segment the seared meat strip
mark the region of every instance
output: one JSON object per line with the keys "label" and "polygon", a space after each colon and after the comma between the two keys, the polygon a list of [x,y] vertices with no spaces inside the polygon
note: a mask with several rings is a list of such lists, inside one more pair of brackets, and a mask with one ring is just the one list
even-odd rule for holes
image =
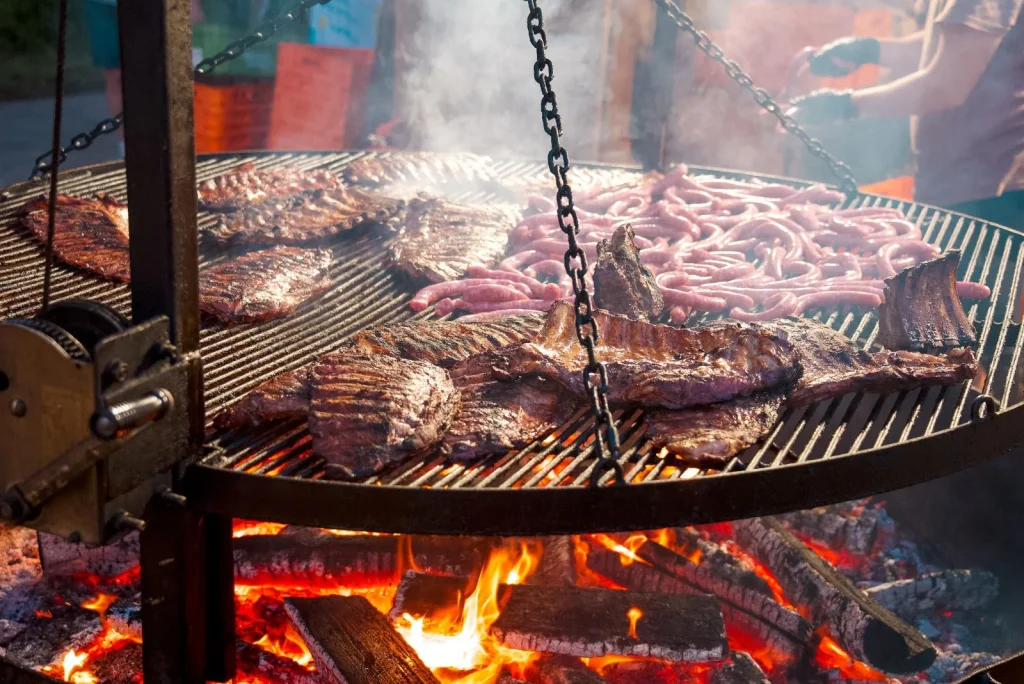
{"label": "seared meat strip", "polygon": [[[371,328],[358,333],[346,341],[338,353],[369,355],[387,355],[405,359],[423,361],[447,368],[471,355],[522,342],[532,337],[543,325],[543,315],[510,316],[497,320],[478,323],[462,323],[447,321],[428,321]],[[309,365],[278,376],[259,385],[239,401],[216,416],[215,425],[221,429],[261,424],[275,420],[307,414],[309,409]]]}
{"label": "seared meat strip", "polygon": [[419,284],[434,283],[458,280],[472,264],[492,265],[504,255],[509,234],[516,224],[517,217],[514,211],[488,207],[469,207],[438,199],[414,199],[410,201],[402,229],[389,243],[389,251],[395,266]]}
{"label": "seared meat strip", "polygon": [[[128,282],[130,278],[129,234],[127,208],[124,204],[109,196],[101,196],[93,200],[57,195],[53,248],[56,258],[64,263],[116,281]],[[21,211],[21,223],[45,244],[47,238],[48,198],[41,197],[27,201]]]}
{"label": "seared meat strip", "polygon": [[348,164],[343,171],[344,179],[351,183],[367,185],[387,185],[397,183],[425,185],[453,182],[471,183],[481,181],[494,181],[494,176],[488,168],[491,160],[486,157],[465,153],[403,152],[361,157]]}
{"label": "seared meat strip", "polygon": [[764,393],[720,403],[678,411],[655,410],[647,413],[648,435],[656,449],[664,448],[686,465],[721,469],[738,453],[755,444],[774,426],[781,413],[784,400],[783,392]]}
{"label": "seared meat strip", "polygon": [[883,394],[937,384],[955,384],[974,377],[977,371],[977,363],[971,350],[955,350],[944,356],[935,356],[902,351],[885,351],[872,354],[860,348],[836,330],[811,320],[790,318],[774,322],[768,326],[787,336],[797,353],[803,373],[790,394],[789,403],[794,406],[803,405],[855,392],[868,392]]}
{"label": "seared meat strip", "polygon": [[941,257],[905,270],[885,280],[885,300],[880,308],[878,342],[888,349],[905,349],[915,351],[932,351],[977,345],[976,331],[964,311],[958,295],[956,281],[961,252],[954,250]]}
{"label": "seared meat strip", "polygon": [[198,208],[209,211],[230,212],[252,204],[318,189],[340,189],[341,181],[327,169],[318,169],[306,171],[291,167],[284,167],[268,169],[257,169],[254,163],[248,162],[225,174],[198,184]]}
{"label": "seared meat strip", "polygon": [[634,241],[635,235],[631,226],[627,224],[616,229],[611,238],[599,241],[597,247],[598,259],[593,273],[595,305],[611,313],[622,315],[635,320],[653,320],[660,316],[665,306],[664,298],[652,272],[640,262],[638,249]]}
{"label": "seared meat strip", "polygon": [[524,447],[537,438],[557,428],[572,416],[581,404],[579,400],[567,393],[560,384],[546,378],[525,378],[515,381],[494,380],[492,375],[489,361],[490,353],[477,355],[457,364],[451,371],[452,379],[461,393],[461,406],[443,440],[443,448],[453,461],[471,461],[490,455]]}
{"label": "seared meat strip", "polygon": [[200,307],[203,312],[230,323],[248,323],[268,321],[289,315],[305,301],[325,291],[330,285],[328,271],[332,256],[330,250],[281,246],[253,252],[218,264],[201,272],[199,277],[200,295]]}
{"label": "seared meat strip", "polygon": [[[635,404],[675,409],[724,401],[740,396],[785,385],[795,380],[800,372],[796,354],[785,336],[760,326],[737,323],[717,323],[694,329],[683,329],[631,320],[597,311],[594,316],[599,332],[597,356],[607,367],[610,387],[609,400],[616,404]],[[495,355],[495,372],[509,378],[536,375],[556,380],[578,395],[585,396],[581,375],[588,362],[586,352],[577,340],[573,305],[559,301],[553,306],[543,329],[532,342],[509,347]]]}
{"label": "seared meat strip", "polygon": [[326,190],[322,189],[308,191],[243,207],[234,213],[220,215],[216,224],[205,231],[205,235],[219,243],[263,245],[298,244],[331,237],[342,231],[370,223],[385,223],[396,217],[404,203],[358,188],[340,187]]}
{"label": "seared meat strip", "polygon": [[311,370],[311,397],[310,428],[314,453],[327,460],[326,473],[334,477],[354,477],[370,475],[437,446],[444,435],[459,404],[459,394],[445,370],[428,363],[401,359],[389,356],[357,356],[344,353],[329,355],[316,363]]}

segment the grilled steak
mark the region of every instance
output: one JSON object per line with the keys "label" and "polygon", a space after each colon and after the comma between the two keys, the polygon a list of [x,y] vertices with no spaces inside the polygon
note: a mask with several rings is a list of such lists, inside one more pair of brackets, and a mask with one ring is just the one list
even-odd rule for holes
{"label": "grilled steak", "polygon": [[524,378],[517,381],[494,380],[490,368],[490,354],[483,353],[460,362],[451,371],[452,379],[461,393],[461,406],[443,440],[443,448],[452,460],[467,461],[524,447],[537,437],[557,428],[575,413],[581,402],[569,394],[557,383],[545,378]]}
{"label": "grilled steak", "polygon": [[686,465],[700,467],[723,468],[734,455],[753,445],[774,426],[781,413],[784,400],[784,393],[775,392],[759,394],[730,401],[678,411],[655,410],[645,415],[648,426],[647,434],[655,448],[664,448]]}
{"label": "grilled steak", "polygon": [[415,455],[425,453],[439,444],[458,406],[459,394],[445,370],[428,363],[387,356],[360,356],[344,353],[328,355],[315,364],[310,372],[311,386],[310,428],[314,453],[327,460],[326,473],[334,477],[353,477],[370,475]]}
{"label": "grilled steak", "polygon": [[307,365],[281,374],[261,384],[235,404],[215,416],[214,425],[219,429],[227,429],[258,425],[273,421],[304,417],[308,415],[310,406],[310,366]]}
{"label": "grilled steak", "polygon": [[[115,199],[104,195],[92,200],[62,195],[57,195],[53,248],[55,257],[64,263],[116,281],[129,282],[130,276],[129,233],[127,207]],[[48,200],[44,196],[28,201],[21,210],[21,223],[45,244],[47,238]]]}
{"label": "grilled steak", "polygon": [[610,313],[622,315],[635,320],[652,320],[660,316],[665,306],[664,299],[652,272],[640,262],[638,249],[634,241],[635,235],[631,226],[627,224],[616,229],[612,237],[598,242],[597,249],[598,258],[593,275],[595,304]]}
{"label": "grilled steak", "polygon": [[281,246],[253,252],[218,264],[201,272],[199,280],[200,292],[200,309],[205,313],[230,323],[248,323],[268,321],[289,315],[305,301],[325,291],[330,285],[328,271],[332,256],[330,250]]}
{"label": "grilled steak", "polygon": [[957,293],[956,277],[960,258],[960,251],[951,251],[941,257],[905,270],[885,280],[885,300],[879,310],[879,342],[888,349],[903,349],[915,351],[932,351],[977,345],[976,331],[964,311]]}
{"label": "grilled steak", "polygon": [[340,232],[359,226],[390,221],[401,211],[403,203],[358,188],[340,187],[332,189],[317,189],[246,206],[233,213],[219,215],[217,223],[203,232],[209,239],[222,244],[244,244],[263,245],[298,244],[331,237]]}
{"label": "grilled steak", "polygon": [[[740,396],[789,384],[799,376],[797,356],[785,336],[760,326],[737,323],[717,323],[696,329],[682,329],[632,320],[598,311],[594,316],[599,332],[598,358],[607,366],[610,387],[609,400],[616,404],[635,404],[675,409],[724,401]],[[576,339],[574,306],[564,301],[553,305],[543,329],[532,342],[509,347],[495,355],[494,374],[508,378],[535,375],[556,380],[580,396],[585,396],[581,374],[587,363],[586,352]]]}
{"label": "grilled steak", "polygon": [[[386,355],[411,360],[425,361],[442,367],[449,367],[471,355],[522,342],[532,337],[543,324],[543,315],[510,316],[499,320],[477,323],[462,323],[446,321],[420,322],[372,328],[359,332],[347,341],[338,353],[366,355]],[[309,365],[278,376],[259,385],[239,401],[216,416],[215,425],[222,429],[261,424],[275,420],[307,414],[309,409]]]}
{"label": "grilled steak", "polygon": [[250,162],[216,178],[201,183],[198,188],[199,208],[208,211],[231,212],[252,204],[318,189],[336,190],[342,186],[339,180],[332,172],[324,169],[306,171],[291,167],[258,169]]}
{"label": "grilled steak", "polygon": [[855,392],[869,392],[883,394],[936,384],[955,384],[974,377],[977,371],[977,363],[971,350],[955,350],[944,356],[935,356],[904,351],[871,353],[860,348],[836,330],[811,320],[790,318],[770,323],[769,327],[787,336],[797,353],[804,371],[790,394],[790,405],[803,405]]}
{"label": "grilled steak", "polygon": [[344,179],[351,183],[367,185],[412,184],[420,186],[454,182],[470,183],[495,180],[489,169],[490,160],[486,157],[465,153],[442,154],[425,152],[404,152],[362,157],[348,164],[343,171]]}
{"label": "grilled steak", "polygon": [[514,212],[495,208],[469,207],[438,199],[412,199],[409,204],[402,231],[389,242],[389,252],[396,267],[420,284],[458,280],[472,264],[492,265],[504,255],[510,231],[515,227],[517,217]]}

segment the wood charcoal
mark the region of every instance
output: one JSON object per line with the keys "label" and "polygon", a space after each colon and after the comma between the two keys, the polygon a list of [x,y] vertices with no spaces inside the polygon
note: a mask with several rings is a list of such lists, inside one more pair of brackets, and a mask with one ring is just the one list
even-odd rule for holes
{"label": "wood charcoal", "polygon": [[553,656],[545,656],[533,662],[527,670],[527,681],[531,684],[605,684],[606,680],[601,676],[589,668],[578,658],[567,656],[557,655]]}
{"label": "wood charcoal", "polygon": [[391,620],[395,620],[404,614],[408,614],[413,618],[424,618],[428,620],[441,614],[447,615],[461,611],[464,601],[472,592],[475,586],[475,577],[440,575],[407,571],[396,589],[392,608],[388,615]]}
{"label": "wood charcoal", "polygon": [[293,661],[274,654],[239,639],[236,644],[238,679],[245,678],[261,681],[278,682],[290,684],[336,684],[321,676],[320,672],[312,672]]}
{"label": "wood charcoal", "polygon": [[713,672],[711,678],[711,684],[770,684],[769,680],[757,662],[747,653],[735,651],[730,654],[730,658],[724,665]]}
{"label": "wood charcoal", "polygon": [[38,537],[40,559],[45,575],[71,575],[77,573],[87,573],[104,577],[116,577],[139,565],[139,536],[137,532],[132,532],[106,545],[89,545],[78,542],[69,542],[60,536],[39,532]]}
{"label": "wood charcoal", "polygon": [[991,573],[981,570],[948,570],[925,574],[915,578],[890,582],[869,588],[865,592],[884,606],[906,620],[915,621],[922,612],[938,607],[948,610],[975,610],[983,608],[995,600],[999,593],[999,579]]}

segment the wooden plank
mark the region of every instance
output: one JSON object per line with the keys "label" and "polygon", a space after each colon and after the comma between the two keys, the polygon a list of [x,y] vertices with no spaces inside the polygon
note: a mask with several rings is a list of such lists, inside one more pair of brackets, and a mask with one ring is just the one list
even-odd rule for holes
{"label": "wooden plank", "polygon": [[312,599],[291,598],[285,601],[285,607],[297,630],[311,651],[319,673],[336,684],[440,684],[437,679],[403,638],[395,631],[390,622],[362,596],[332,596]]}
{"label": "wooden plank", "polygon": [[936,657],[936,648],[926,637],[859,589],[827,562],[803,544],[779,522],[768,518],[760,518],[732,523],[737,543],[771,570],[792,603],[809,607],[813,620],[820,624],[827,622],[837,641],[851,656],[886,672],[899,674],[924,671],[933,663]]}
{"label": "wooden plank", "polygon": [[[708,596],[692,596],[573,587],[547,587],[528,585],[503,585],[500,597],[505,608],[490,630],[506,645],[516,649],[582,657],[592,657],[610,654],[656,657],[672,661],[703,662],[723,659],[728,650],[723,619],[716,599]],[[631,635],[631,611],[641,611]]]}

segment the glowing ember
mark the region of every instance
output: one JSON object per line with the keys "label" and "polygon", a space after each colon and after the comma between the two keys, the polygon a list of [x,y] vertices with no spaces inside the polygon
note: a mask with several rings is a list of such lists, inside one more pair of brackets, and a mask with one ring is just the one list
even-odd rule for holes
{"label": "glowing ember", "polygon": [[238,538],[246,536],[263,535],[275,535],[285,528],[286,524],[239,520],[235,520],[233,526],[233,537]]}
{"label": "glowing ember", "polygon": [[272,638],[269,632],[253,644],[273,654],[290,659],[312,671],[316,669],[312,662],[312,655],[305,643],[289,623],[280,638]]}
{"label": "glowing ember", "polygon": [[47,610],[35,610],[34,612],[36,617],[43,619],[52,619],[52,613]]}
{"label": "glowing ember", "polygon": [[819,630],[820,640],[814,661],[817,666],[824,670],[838,670],[844,679],[858,681],[889,682],[888,678],[884,674],[862,662],[855,660],[828,635]]}
{"label": "glowing ember", "polygon": [[639,640],[636,631],[637,624],[644,613],[638,608],[634,606],[627,611],[627,616],[629,620],[629,627],[628,636],[636,640]]}
{"label": "glowing ember", "polygon": [[72,681],[71,676],[85,664],[88,656],[84,653],[79,654],[72,648],[64,657],[62,661],[63,673],[63,677],[64,681],[68,682]]}
{"label": "glowing ember", "polygon": [[636,555],[635,550],[647,539],[642,535],[633,535],[627,540],[627,544],[632,543],[632,548],[617,542],[607,535],[601,534],[591,535],[592,539],[606,548],[620,554],[620,561],[624,567],[638,561],[647,564],[643,559]]}
{"label": "glowing ember", "polygon": [[117,600],[116,596],[101,593],[85,602],[80,605],[87,610],[93,611],[103,615],[112,604]]}

